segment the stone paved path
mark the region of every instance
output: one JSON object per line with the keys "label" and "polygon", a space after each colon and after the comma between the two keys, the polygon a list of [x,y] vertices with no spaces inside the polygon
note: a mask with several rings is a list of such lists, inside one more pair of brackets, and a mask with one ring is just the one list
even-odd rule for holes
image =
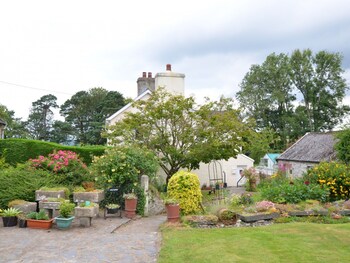
{"label": "stone paved path", "polygon": [[127,221],[127,218],[109,217],[106,220],[102,218],[93,219],[92,226],[88,228],[80,227],[76,219],[70,230],[59,230],[54,226],[49,230],[41,230],[25,228],[11,227],[3,227],[1,219],[0,228],[0,262],[43,262],[47,263],[70,262],[118,262],[122,263],[145,262],[156,262],[160,246],[161,237],[159,231],[159,227],[167,218],[163,215],[159,215],[130,221],[128,224],[121,225]]}

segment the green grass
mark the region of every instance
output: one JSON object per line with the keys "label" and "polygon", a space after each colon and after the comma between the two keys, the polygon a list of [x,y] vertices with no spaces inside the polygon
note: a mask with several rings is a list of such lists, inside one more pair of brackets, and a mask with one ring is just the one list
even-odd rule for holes
{"label": "green grass", "polygon": [[234,228],[216,229],[166,228],[162,230],[163,240],[158,262],[162,263],[181,262],[204,262],[208,263],[213,262],[267,262],[271,263],[276,262],[349,262],[350,254],[349,243],[350,245],[350,224],[339,224],[335,225],[304,223],[290,223],[286,224],[277,224],[265,227],[247,228]]}

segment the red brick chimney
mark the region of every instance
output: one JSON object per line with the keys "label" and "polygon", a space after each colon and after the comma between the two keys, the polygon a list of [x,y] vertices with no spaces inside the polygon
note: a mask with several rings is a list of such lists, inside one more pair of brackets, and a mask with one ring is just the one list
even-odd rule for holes
{"label": "red brick chimney", "polygon": [[152,72],[148,72],[148,78],[152,78]]}
{"label": "red brick chimney", "polygon": [[167,71],[171,71],[171,64],[166,64],[166,69]]}
{"label": "red brick chimney", "polygon": [[146,72],[143,72],[142,75],[143,78],[146,78]]}

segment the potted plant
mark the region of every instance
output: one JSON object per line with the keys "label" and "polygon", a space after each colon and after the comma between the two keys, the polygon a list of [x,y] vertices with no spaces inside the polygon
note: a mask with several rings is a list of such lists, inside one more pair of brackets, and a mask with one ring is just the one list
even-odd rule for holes
{"label": "potted plant", "polygon": [[180,216],[180,209],[179,202],[175,199],[171,198],[167,198],[165,199],[165,203],[167,214],[167,216],[168,222],[173,223],[179,222]]}
{"label": "potted plant", "polygon": [[131,218],[131,219],[135,217],[136,216],[137,198],[136,194],[132,192],[133,193],[128,193],[123,195],[123,197],[125,200],[125,213],[127,218]]}
{"label": "potted plant", "polygon": [[118,204],[110,203],[112,204],[108,204],[105,206],[107,210],[108,215],[109,214],[115,214],[119,211],[120,205]]}
{"label": "potted plant", "polygon": [[68,202],[63,202],[59,207],[59,211],[60,215],[57,217],[55,217],[55,221],[58,228],[61,229],[65,229],[69,228],[72,222],[75,217],[72,214],[74,210],[76,204]]}
{"label": "potted plant", "polygon": [[48,229],[52,227],[52,225],[53,219],[49,219],[49,216],[46,214],[44,210],[40,210],[39,212],[32,212],[28,214],[27,215],[27,227],[31,228],[40,229]]}
{"label": "potted plant", "polygon": [[16,208],[10,208],[3,210],[1,213],[4,227],[9,227],[16,226],[17,224],[17,215],[21,214],[20,213],[20,211]]}
{"label": "potted plant", "polygon": [[17,216],[18,220],[18,224],[20,228],[26,228],[27,226],[26,216],[22,213],[21,213]]}

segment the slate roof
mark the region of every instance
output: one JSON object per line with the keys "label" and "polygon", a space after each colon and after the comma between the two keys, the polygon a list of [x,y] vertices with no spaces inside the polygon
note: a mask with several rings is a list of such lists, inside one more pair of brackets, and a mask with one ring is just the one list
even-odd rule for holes
{"label": "slate roof", "polygon": [[333,132],[322,133],[318,132],[311,132],[306,134],[295,143],[291,146],[278,157],[277,161],[281,160],[288,161],[307,162],[318,163],[322,161],[331,161],[336,159],[336,152],[334,148],[336,141],[335,136],[334,138],[335,133]]}

